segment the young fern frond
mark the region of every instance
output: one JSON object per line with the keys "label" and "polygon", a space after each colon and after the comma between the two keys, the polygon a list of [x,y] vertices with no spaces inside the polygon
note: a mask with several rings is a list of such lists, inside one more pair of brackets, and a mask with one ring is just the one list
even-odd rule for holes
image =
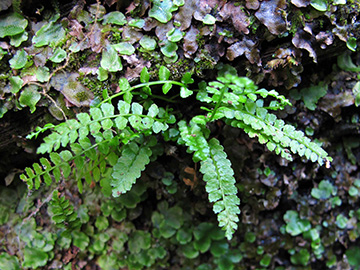
{"label": "young fern frond", "polygon": [[207,159],[209,155],[210,150],[208,145],[207,138],[210,132],[208,129],[193,122],[190,122],[190,126],[183,120],[178,123],[180,133],[179,144],[185,144],[188,148],[189,153],[194,152],[193,157],[194,162],[198,162],[198,161]]}
{"label": "young fern frond", "polygon": [[145,167],[150,161],[150,156],[153,154],[150,147],[155,145],[157,141],[156,141],[155,137],[152,137],[143,143],[139,144],[135,142],[131,142],[127,144],[123,147],[121,155],[117,162],[113,168],[113,174],[112,172],[113,180],[111,184],[113,187],[113,196],[117,197],[126,192],[130,190],[132,186],[141,175],[141,173],[145,168]]}
{"label": "young fern frond", "polygon": [[206,190],[209,196],[209,201],[214,203],[213,208],[214,213],[218,215],[219,226],[225,230],[225,236],[230,240],[234,232],[237,228],[237,222],[239,221],[238,214],[240,214],[239,203],[240,205],[240,200],[237,196],[237,189],[235,185],[236,182],[234,177],[234,173],[231,167],[231,163],[227,157],[223,147],[222,147],[217,139],[213,138],[209,141],[209,148],[210,150],[208,158],[205,160],[201,161],[200,172],[204,174],[203,179],[206,183]]}
{"label": "young fern frond", "polygon": [[214,213],[218,215],[219,226],[224,228],[226,237],[230,240],[234,232],[237,228],[237,223],[239,219],[237,215],[240,213],[239,205],[241,200],[236,196],[237,192],[237,189],[235,185],[234,173],[231,167],[231,163],[218,140],[214,138],[207,140],[209,130],[191,121],[189,126],[185,121],[180,121],[179,124],[180,136],[179,143],[185,144],[188,148],[188,152],[194,152],[193,159],[196,162],[200,161],[200,172],[204,174],[203,179],[206,183],[206,190],[209,196],[209,201],[214,203],[213,208]]}
{"label": "young fern frond", "polygon": [[[331,161],[331,157],[317,144],[313,142],[301,131],[296,130],[292,125],[287,124],[282,120],[277,118],[274,114],[268,113],[263,109],[260,115],[259,113],[254,114],[250,113],[245,109],[239,109],[240,105],[235,112],[229,108],[222,108],[218,111],[228,112],[223,114],[226,119],[226,123],[236,127],[241,128],[251,137],[257,137],[260,143],[265,144],[270,151],[275,151],[276,154],[280,155],[284,158],[291,161],[293,160],[291,153],[296,154],[300,156],[304,156],[313,162],[317,162],[322,165]],[[233,112],[233,116],[229,111],[230,110]]]}
{"label": "young fern frond", "polygon": [[77,229],[81,227],[81,223],[78,217],[76,211],[75,213],[74,208],[70,203],[70,201],[63,196],[61,198],[59,193],[56,189],[53,193],[52,199],[49,203],[50,205],[49,209],[52,214],[52,219],[57,226],[61,228],[66,228],[66,230],[62,232],[62,236],[69,237],[72,231]]}

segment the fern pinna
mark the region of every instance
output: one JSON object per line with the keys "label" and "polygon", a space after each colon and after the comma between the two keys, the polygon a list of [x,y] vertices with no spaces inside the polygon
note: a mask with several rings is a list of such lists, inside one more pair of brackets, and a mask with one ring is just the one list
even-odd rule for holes
{"label": "fern pinna", "polygon": [[[287,124],[268,111],[282,109],[291,103],[284,97],[273,90],[258,89],[250,79],[238,76],[232,72],[224,72],[214,81],[207,84],[204,82],[200,83],[195,97],[202,105],[207,114],[194,116],[189,123],[181,119],[177,123],[171,109],[165,109],[156,105],[154,99],[168,100],[167,108],[176,101],[177,94],[170,98],[166,97],[173,85],[180,86],[180,98],[187,98],[196,91],[188,90],[188,84],[194,83],[189,72],[178,82],[169,80],[170,72],[166,67],[160,67],[159,72],[159,81],[149,82],[150,77],[146,68],[141,72],[140,84],[132,86],[122,78],[119,82],[123,91],[111,96],[105,95],[105,100],[97,106],[90,109],[88,113],[78,113],[75,119],[68,120],[58,125],[47,125],[30,136],[35,136],[41,132],[51,129],[51,134],[46,137],[38,149],[39,154],[49,153],[48,158],[43,157],[30,168],[25,168],[25,173],[20,178],[27,183],[29,188],[38,188],[43,181],[49,186],[54,178],[57,183],[60,179],[73,178],[77,181],[79,192],[83,190],[83,180],[89,184],[99,182],[104,194],[116,197],[129,191],[149,162],[155,159],[157,154],[154,150],[159,140],[159,135],[163,135],[165,141],[169,139],[169,125],[172,125],[173,135],[172,139],[179,144],[188,147],[188,152],[193,153],[193,162],[200,162],[200,171],[206,184],[205,188],[214,211],[217,215],[220,227],[225,230],[227,239],[231,239],[237,227],[240,200],[237,196],[236,180],[229,160],[219,141],[211,136],[208,123],[217,120],[221,120],[234,127],[241,128],[251,137],[255,137],[270,150],[288,160],[292,160],[292,153],[304,156],[314,162],[329,165],[331,159],[321,146],[307,138],[302,131],[298,131],[291,125]],[[161,85],[164,96],[153,95],[150,86]],[[144,105],[131,101],[134,94],[144,98]],[[118,101],[116,109],[110,102],[113,98],[123,96],[124,100]],[[136,88],[141,91],[135,93]]]}

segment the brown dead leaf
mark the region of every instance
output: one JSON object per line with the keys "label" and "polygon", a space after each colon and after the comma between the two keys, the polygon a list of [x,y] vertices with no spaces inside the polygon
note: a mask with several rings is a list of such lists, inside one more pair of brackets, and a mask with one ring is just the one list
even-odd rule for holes
{"label": "brown dead leaf", "polygon": [[335,26],[337,27],[332,30],[335,35],[341,40],[345,42],[347,42],[348,36],[348,27],[346,26],[341,26],[337,25]]}
{"label": "brown dead leaf", "polygon": [[64,96],[67,102],[78,107],[86,106],[90,106],[90,104],[94,97],[94,94],[87,88],[80,83],[77,79],[80,75],[77,73],[59,73],[52,77],[50,83],[52,87],[61,92]]}
{"label": "brown dead leaf", "polygon": [[350,106],[354,104],[354,97],[351,92],[347,91],[346,92],[342,92],[336,95],[332,94],[328,94],[323,97],[320,101],[317,107],[329,114],[338,122],[341,120],[341,108],[344,107]]}
{"label": "brown dead leaf", "polygon": [[93,52],[98,53],[99,53],[103,50],[102,49],[106,44],[106,43],[102,34],[100,25],[97,23],[93,25],[92,32],[92,33],[89,38],[90,46]]}
{"label": "brown dead leaf", "polygon": [[143,34],[139,31],[134,28],[135,27],[125,26],[123,29],[122,38],[128,42],[132,44],[133,44],[138,41],[143,37]]}
{"label": "brown dead leaf", "polygon": [[150,17],[148,17],[143,20],[145,20],[145,24],[143,28],[144,31],[148,32],[152,30],[154,28],[160,24],[161,23],[157,21],[157,20]]}
{"label": "brown dead leaf", "polygon": [[191,180],[186,178],[183,178],[183,182],[186,183],[184,184],[191,187],[191,191],[194,187],[194,183],[195,185],[194,181]]}
{"label": "brown dead leaf", "polygon": [[259,8],[260,4],[258,0],[246,0],[246,8],[249,9],[257,10]]}
{"label": "brown dead leaf", "polygon": [[249,39],[244,38],[242,41],[237,42],[232,45],[227,49],[226,56],[228,60],[232,61],[236,58],[244,54],[251,64],[255,64],[256,63],[259,67],[261,64],[261,58],[260,60],[259,50],[254,46],[257,44],[253,41]]}
{"label": "brown dead leaf", "polygon": [[305,32],[305,31],[300,29],[300,30],[297,31],[292,39],[292,42],[295,47],[300,49],[304,49],[308,51],[309,52],[309,56],[312,57],[314,62],[317,63],[317,56],[316,52],[313,47],[315,45],[313,44],[314,38],[310,34]]}
{"label": "brown dead leaf", "polygon": [[190,57],[196,52],[198,48],[197,37],[200,32],[198,29],[192,26],[191,27],[189,31],[188,30],[184,38],[184,45],[183,43],[184,56],[188,58],[192,58]]}
{"label": "brown dead leaf", "polygon": [[220,44],[216,42],[209,42],[209,44],[205,44],[204,47],[205,51],[209,53],[212,58],[212,59],[216,64],[220,59],[220,57],[224,56],[225,52],[224,44],[222,43]]}
{"label": "brown dead leaf", "polygon": [[6,10],[11,6],[13,1],[11,0],[2,0],[0,3],[0,11],[2,11]]}
{"label": "brown dead leaf", "polygon": [[62,260],[64,264],[68,264],[72,259],[76,258],[76,257],[80,250],[79,248],[75,246],[71,246],[67,251]]}
{"label": "brown dead leaf", "polygon": [[192,19],[194,13],[197,8],[197,1],[195,0],[187,0],[183,6],[179,8],[179,10],[175,16],[174,18],[174,22],[178,23],[181,25],[180,28],[182,31],[190,27]]}
{"label": "brown dead leaf", "polygon": [[69,24],[71,31],[69,33],[70,35],[75,37],[79,39],[77,40],[82,40],[84,38],[83,27],[77,20],[70,20],[70,26]]}
{"label": "brown dead leaf", "polygon": [[197,183],[198,180],[196,174],[196,170],[193,168],[189,167],[185,167],[184,170],[185,175],[186,175],[190,178],[184,177],[183,176],[183,181],[185,184],[186,185],[191,187],[191,191]]}
{"label": "brown dead leaf", "polygon": [[219,10],[221,9],[224,3],[224,1],[214,0],[197,0],[195,4],[194,10],[195,10],[194,14],[194,18],[199,21],[203,21],[203,20],[207,14],[210,14],[212,10],[216,9]]}
{"label": "brown dead leaf", "polygon": [[11,48],[11,47],[7,42],[1,41],[0,44],[0,48],[5,49],[3,50],[7,50]]}
{"label": "brown dead leaf", "polygon": [[127,68],[125,74],[125,78],[129,81],[131,82],[132,81],[139,77],[141,72],[144,67],[150,68],[151,67],[151,63],[150,62],[145,60],[142,58],[137,58],[135,54],[128,56],[124,55],[123,58],[127,61],[129,65],[134,66],[134,68],[128,67]]}
{"label": "brown dead leaf", "polygon": [[286,8],[287,5],[285,0],[272,0],[270,1],[262,1],[260,7],[260,8],[255,14],[255,15],[260,21],[260,22],[264,24],[273,35],[279,35],[285,32],[286,30],[286,23],[283,17],[282,13]]}
{"label": "brown dead leaf", "polygon": [[267,68],[271,69],[275,69],[279,67],[285,67],[289,65],[290,67],[294,65],[298,65],[300,60],[301,53],[296,52],[300,50],[298,50],[294,48],[279,48],[271,55],[276,59],[269,60],[266,65]]}
{"label": "brown dead leaf", "polygon": [[235,29],[240,33],[248,34],[250,29],[246,28],[250,25],[250,20],[248,16],[242,11],[241,6],[237,6],[232,2],[230,3],[226,3],[223,7],[219,13],[219,14],[224,20],[228,20],[230,18]]}
{"label": "brown dead leaf", "polygon": [[175,27],[171,21],[165,24],[158,24],[158,25],[155,30],[155,33],[159,40],[162,41],[167,40],[167,38],[166,34]]}
{"label": "brown dead leaf", "polygon": [[186,167],[184,170],[184,172],[189,173],[187,174],[195,175],[196,173],[195,169],[190,167]]}
{"label": "brown dead leaf", "polygon": [[301,78],[300,74],[302,73],[303,69],[302,65],[295,66],[289,67],[291,66],[287,65],[283,67],[282,66],[278,66],[276,70],[273,70],[265,71],[265,73],[269,73],[268,81],[269,85],[271,85],[275,87],[281,86],[285,86],[286,89],[290,89],[296,87],[300,84],[301,80]]}
{"label": "brown dead leaf", "polygon": [[38,81],[36,76],[34,75],[27,75],[23,77],[22,78],[23,82],[23,86],[29,83],[30,82],[34,82]]}
{"label": "brown dead leaf", "polygon": [[12,169],[7,175],[4,180],[5,180],[5,185],[8,186],[12,183],[17,173],[18,174],[22,171],[18,169]]}
{"label": "brown dead leaf", "polygon": [[128,7],[126,9],[126,13],[124,14],[128,14],[135,10],[136,8],[139,4],[140,3],[135,3],[135,1],[132,1]]}
{"label": "brown dead leaf", "polygon": [[36,48],[33,46],[29,47],[24,49],[29,55],[33,56],[33,59],[35,66],[39,67],[40,66],[44,66],[49,58],[52,54],[52,50],[50,47],[46,47]]}
{"label": "brown dead leaf", "polygon": [[325,32],[321,31],[323,32],[319,32],[315,37],[319,44],[322,49],[326,49],[326,47],[332,44],[333,44],[334,38],[333,34],[330,32]]}

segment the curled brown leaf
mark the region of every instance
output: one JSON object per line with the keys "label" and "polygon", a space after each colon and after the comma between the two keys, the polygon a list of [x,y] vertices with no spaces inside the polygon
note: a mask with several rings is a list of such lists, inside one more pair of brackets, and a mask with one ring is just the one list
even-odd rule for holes
{"label": "curled brown leaf", "polygon": [[249,32],[248,26],[250,25],[250,20],[249,18],[241,8],[240,6],[236,6],[233,2],[230,3],[226,3],[218,14],[225,20],[231,19],[233,25],[236,30],[240,33],[248,34]]}
{"label": "curled brown leaf", "polygon": [[283,34],[286,30],[286,22],[283,16],[283,11],[285,11],[287,5],[285,0],[273,0],[271,1],[262,1],[259,9],[255,14],[255,15],[259,21],[267,27],[270,32],[274,35],[278,35]]}
{"label": "curled brown leaf", "polygon": [[191,27],[189,31],[188,30],[184,38],[184,45],[183,43],[184,56],[188,58],[192,58],[190,57],[196,52],[198,48],[197,37],[200,32],[198,29],[192,26]]}

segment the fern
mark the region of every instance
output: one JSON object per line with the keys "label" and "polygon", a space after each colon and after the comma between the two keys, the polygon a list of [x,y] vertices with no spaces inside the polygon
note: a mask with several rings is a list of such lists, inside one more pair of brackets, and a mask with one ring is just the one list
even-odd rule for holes
{"label": "fern", "polygon": [[[269,91],[265,89],[258,89],[250,79],[246,78],[241,78],[227,73],[224,77],[219,77],[217,81],[209,83],[208,87],[201,89],[197,96],[199,100],[213,105],[214,109],[209,113],[207,119],[213,120],[224,119],[226,123],[244,130],[251,137],[258,137],[260,143],[265,144],[270,151],[274,151],[282,157],[292,161],[292,157],[291,152],[300,156],[304,156],[314,162],[318,162],[322,166],[326,161],[327,165],[332,160],[324,150],[317,144],[311,141],[302,131],[298,131],[291,125],[287,124],[282,120],[277,119],[276,115],[270,113],[267,111],[282,109],[287,105],[291,105],[287,99],[273,90]],[[275,98],[268,106],[265,106],[265,101],[258,96],[265,98],[269,96]]]}
{"label": "fern", "polygon": [[223,148],[217,139],[213,138],[207,141],[209,130],[191,121],[189,127],[185,121],[180,121],[179,124],[180,136],[179,143],[187,145],[189,152],[194,152],[193,158],[195,162],[201,161],[200,172],[204,174],[203,180],[206,182],[206,190],[209,196],[209,201],[214,203],[213,210],[218,216],[219,226],[225,229],[227,238],[231,239],[232,235],[237,228],[237,223],[239,220],[237,215],[240,213],[239,205],[240,201],[236,195],[237,193],[237,189],[235,185],[234,173],[231,167],[231,165]]}
{"label": "fern", "polygon": [[203,179],[206,183],[206,190],[209,195],[209,201],[214,203],[213,210],[218,216],[219,226],[225,228],[225,236],[230,240],[234,232],[237,228],[237,222],[239,221],[238,214],[240,214],[240,210],[238,206],[241,202],[237,196],[237,189],[235,185],[234,173],[231,167],[231,165],[223,148],[217,139],[213,138],[209,142],[210,153],[209,157],[201,162],[200,172],[204,174]]}
{"label": "fern", "polygon": [[[203,109],[207,111],[207,115],[195,115],[189,123],[180,119],[177,124],[178,128],[169,129],[169,125],[177,123],[175,117],[166,109],[157,106],[152,99],[163,99],[168,105],[174,103],[176,97],[186,98],[194,93],[187,86],[193,82],[190,73],[186,73],[179,82],[169,80],[170,72],[166,67],[160,67],[159,72],[159,81],[150,82],[150,74],[145,67],[141,73],[139,85],[131,86],[124,78],[119,81],[121,91],[111,96],[105,93],[103,101],[87,113],[78,113],[76,117],[58,125],[47,125],[38,129],[27,138],[36,137],[39,133],[52,130],[38,149],[39,154],[49,154],[47,158],[43,157],[30,168],[26,168],[21,177],[28,185],[30,189],[39,188],[43,181],[46,185],[73,177],[77,182],[79,191],[82,192],[84,179],[90,186],[94,181],[100,183],[103,193],[117,197],[130,190],[145,168],[159,154],[155,149],[159,134],[166,140],[170,139],[170,131],[172,130],[171,140],[177,140],[178,144],[187,146],[187,151],[193,154],[193,162],[200,162],[200,171],[206,184],[205,188],[218,219],[219,224],[225,231],[226,237],[230,240],[237,227],[240,200],[237,196],[236,183],[230,161],[217,139],[211,137],[207,124],[212,121],[221,120],[234,127],[241,128],[251,137],[257,137],[260,143],[266,145],[268,149],[288,160],[292,160],[292,154],[297,154],[321,165],[329,165],[331,158],[321,147],[306,137],[302,131],[298,131],[291,125],[287,124],[268,111],[283,109],[291,103],[284,97],[274,90],[258,89],[250,79],[236,76],[233,72],[220,71],[217,80],[209,83],[200,83],[196,98],[204,105]],[[150,87],[154,85],[162,85],[163,95],[169,94],[173,85],[179,86],[179,93],[170,98],[154,95]],[[135,94],[145,99],[144,105],[131,101]],[[118,101],[116,109],[110,102],[115,98],[122,96],[124,100]],[[66,203],[54,195],[53,201],[58,204]]]}
{"label": "fern", "polygon": [[113,180],[111,184],[114,188],[113,189],[113,196],[117,197],[126,192],[130,190],[132,186],[135,182],[140,176],[145,167],[150,161],[150,157],[152,154],[150,147],[156,144],[156,139],[153,137],[146,142],[140,145],[134,142],[130,142],[123,147],[122,154],[113,168]]}
{"label": "fern", "polygon": [[76,229],[80,228],[81,224],[80,220],[77,216],[77,214],[74,210],[73,206],[71,205],[69,200],[64,197],[60,197],[60,193],[56,190],[54,190],[52,198],[50,202],[49,201],[50,206],[50,210],[52,213],[52,219],[57,226],[61,228],[67,228],[62,232],[62,236],[69,237],[71,232]]}
{"label": "fern", "polygon": [[[156,104],[152,104],[148,109],[147,114],[143,114],[144,109],[142,105],[134,102],[131,105],[123,101],[118,101],[118,114],[115,114],[115,110],[114,106],[108,103],[104,103],[98,108],[91,108],[89,114],[85,113],[79,113],[76,119],[71,119],[54,127],[52,133],[46,137],[38,149],[39,154],[49,153],[49,159],[45,158],[40,158],[40,163],[36,163],[30,168],[25,169],[26,173],[21,175],[21,179],[27,183],[29,188],[38,188],[43,181],[50,186],[52,177],[57,181],[70,176],[71,172],[78,182],[78,187],[82,190],[82,180],[83,178],[90,184],[93,180],[98,181],[105,179],[110,183],[112,180],[109,174],[108,168],[118,168],[120,165],[113,167],[114,165],[127,159],[133,159],[133,153],[127,149],[135,144],[134,140],[140,137],[139,133],[145,135],[162,132],[168,128],[168,123],[172,123],[174,119],[172,115],[168,114],[163,108],[158,108]],[[138,175],[144,168],[147,163],[141,164],[144,158],[136,158],[130,172],[134,175]],[[124,178],[128,183],[123,183],[124,187],[128,187],[134,183],[134,178]],[[114,185],[116,192],[124,193],[130,189],[120,190],[119,185]],[[148,159],[151,152],[143,150],[137,154],[146,154]],[[56,153],[60,147],[69,147],[69,149]],[[76,165],[72,171],[70,164],[71,161]],[[116,161],[120,155],[122,160]],[[115,172],[114,176],[119,176]]]}
{"label": "fern", "polygon": [[191,122],[189,127],[183,119],[178,124],[180,132],[180,137],[178,141],[179,144],[184,144],[188,146],[189,153],[194,152],[193,156],[193,160],[196,162],[207,159],[209,155],[210,150],[207,142],[207,138],[210,132],[208,129],[193,122]]}

